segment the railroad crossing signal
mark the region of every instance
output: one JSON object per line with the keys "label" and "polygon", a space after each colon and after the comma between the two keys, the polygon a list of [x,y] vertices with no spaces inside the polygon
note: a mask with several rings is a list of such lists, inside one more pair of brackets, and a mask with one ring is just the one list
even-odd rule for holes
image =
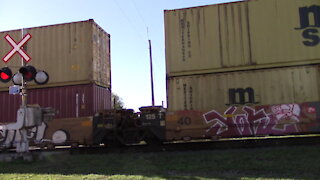
{"label": "railroad crossing signal", "polygon": [[42,85],[47,83],[49,79],[49,75],[45,71],[41,71],[43,70],[37,72],[37,71],[34,67],[29,65],[30,66],[24,66],[20,68],[18,73],[14,74],[12,80],[15,85],[22,85],[22,78],[26,81],[28,82],[29,81],[35,80],[35,83]]}
{"label": "railroad crossing signal", "polygon": [[8,62],[13,55],[18,52],[21,57],[28,63],[31,59],[31,58],[22,48],[22,47],[28,40],[32,38],[31,34],[27,33],[18,44],[17,44],[8,33],[5,37],[5,38],[12,47],[11,51],[5,56],[4,56],[2,60],[6,63],[7,62]]}
{"label": "railroad crossing signal", "polygon": [[[12,80],[15,85],[22,85],[22,89],[24,88],[24,84],[23,81],[27,82],[30,81],[35,80],[35,83],[42,85],[47,83],[49,79],[49,74],[44,71],[37,71],[34,67],[29,65],[30,66],[24,66],[19,69],[19,71],[12,76],[12,72],[10,68],[6,67],[5,67],[0,70],[0,81],[6,83]],[[2,58],[2,59],[5,63],[7,62],[17,53],[21,56],[23,60],[27,63],[31,60],[31,58],[23,49],[23,45],[25,45],[32,37],[30,33],[29,33],[24,36],[20,42],[16,43],[14,39],[8,34],[4,37],[7,41],[12,47],[13,48],[9,51],[7,55]]]}
{"label": "railroad crossing signal", "polygon": [[6,67],[5,67],[1,69],[0,72],[0,81],[6,83],[10,81],[12,77],[12,72],[10,68]]}

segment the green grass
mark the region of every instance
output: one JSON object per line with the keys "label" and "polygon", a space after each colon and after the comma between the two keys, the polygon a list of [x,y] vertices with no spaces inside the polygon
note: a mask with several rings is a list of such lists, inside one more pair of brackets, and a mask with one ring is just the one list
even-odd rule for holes
{"label": "green grass", "polygon": [[267,148],[247,149],[222,150],[183,152],[141,153],[117,154],[85,155],[72,155],[64,154],[48,156],[44,159],[30,163],[17,160],[9,163],[0,163],[0,179],[62,179],[132,179],[136,180],[141,179],[216,179],[314,179],[320,179],[320,146],[297,146],[295,147]]}

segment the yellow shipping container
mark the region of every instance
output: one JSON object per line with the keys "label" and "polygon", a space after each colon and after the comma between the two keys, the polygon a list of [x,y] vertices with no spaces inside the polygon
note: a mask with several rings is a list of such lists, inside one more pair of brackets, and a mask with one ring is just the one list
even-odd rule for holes
{"label": "yellow shipping container", "polygon": [[[111,88],[110,43],[110,35],[107,33],[92,20],[85,21],[47,26],[23,29],[25,33],[30,33],[32,37],[25,45],[24,49],[32,59],[27,65],[32,65],[37,69],[46,71],[50,77],[49,83],[45,85],[37,86],[34,82],[30,82],[30,87],[41,87],[58,86],[94,83],[104,87]],[[0,67],[8,66],[15,74],[21,66],[21,58],[17,52],[7,63],[0,61]],[[5,37],[8,33],[17,43],[22,39],[22,30],[12,30],[14,31],[1,32],[0,37]],[[8,42],[3,38],[0,41],[0,54],[3,58],[12,48]],[[7,83],[0,83],[0,88],[7,91],[7,87],[11,86],[12,82]]]}
{"label": "yellow shipping container", "polygon": [[320,0],[248,0],[248,1],[214,5],[174,10],[165,10],[165,31],[167,72],[168,76],[175,76],[219,72],[266,68],[288,66],[312,64],[320,63]]}
{"label": "yellow shipping container", "polygon": [[320,75],[320,65],[310,65],[306,66],[278,68],[259,70],[254,70],[211,74],[176,77],[168,78],[167,82],[168,86],[167,94],[168,94],[168,111],[190,110],[194,110],[206,112],[215,109],[226,109],[232,105],[267,105],[274,104],[297,103],[319,101],[320,93],[320,83],[319,79]]}

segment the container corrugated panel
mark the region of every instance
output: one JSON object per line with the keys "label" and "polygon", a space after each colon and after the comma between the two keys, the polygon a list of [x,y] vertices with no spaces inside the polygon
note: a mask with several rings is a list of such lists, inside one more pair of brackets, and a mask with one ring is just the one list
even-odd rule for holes
{"label": "container corrugated panel", "polygon": [[[24,32],[32,34],[32,38],[28,41],[24,47],[24,50],[33,58],[27,65],[32,65],[37,69],[44,70],[49,73],[50,78],[49,83],[40,87],[47,87],[95,83],[105,87],[110,87],[111,78],[110,53],[110,36],[92,20],[77,22],[39,27],[24,29]],[[13,30],[15,31],[0,32],[1,41],[0,39],[0,54],[3,58],[11,49],[10,44],[3,38],[8,34],[17,42],[22,39],[22,30]],[[11,68],[15,74],[21,66],[21,58],[17,53],[5,64],[2,60],[0,63],[0,67],[7,66]],[[5,84],[1,83],[0,86],[2,88],[12,85],[12,82]],[[34,82],[31,82],[29,87],[37,87]]]}
{"label": "container corrugated panel", "polygon": [[[54,118],[69,118],[80,117],[93,116],[97,112],[104,109],[111,109],[111,92],[109,88],[102,87],[95,84],[85,84],[83,85],[77,85],[56,87],[46,88],[32,89],[27,91],[28,95],[27,98],[28,104],[38,104],[42,107],[52,107],[58,112]],[[8,92],[0,92],[0,101],[1,105],[0,112],[0,123],[12,122],[16,122],[16,113],[21,104],[21,95],[9,95]]]}
{"label": "container corrugated panel", "polygon": [[320,95],[319,79],[320,75],[319,71],[320,65],[309,65],[305,66],[280,68],[267,69],[261,70],[242,71],[201,75],[185,76],[168,78],[167,82],[168,106],[168,111],[191,110],[207,111],[214,109],[228,108],[232,105],[268,105],[273,104],[296,103],[319,101]]}
{"label": "container corrugated panel", "polygon": [[269,1],[260,0],[258,1],[252,1],[249,6],[250,20],[250,24],[252,55],[253,61],[257,64],[272,63],[292,62],[303,61],[310,62],[314,61],[319,62],[320,58],[320,0],[267,0]]}
{"label": "container corrugated panel", "polygon": [[165,29],[166,51],[167,74],[170,76],[175,76],[219,72],[277,67],[320,63],[320,36],[319,32],[320,24],[319,16],[320,1],[316,0],[248,0],[248,1],[191,8],[165,11]]}

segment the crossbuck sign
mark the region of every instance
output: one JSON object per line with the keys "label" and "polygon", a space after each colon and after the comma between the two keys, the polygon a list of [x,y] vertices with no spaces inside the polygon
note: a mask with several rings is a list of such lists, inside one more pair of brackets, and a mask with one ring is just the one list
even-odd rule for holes
{"label": "crossbuck sign", "polygon": [[12,39],[10,35],[7,34],[5,37],[5,38],[12,47],[11,51],[5,56],[4,55],[3,59],[2,59],[5,63],[9,61],[12,56],[16,53],[20,53],[18,54],[28,63],[31,59],[31,58],[22,48],[25,43],[27,43],[28,40],[32,38],[31,34],[27,33],[19,43],[17,43]]}

